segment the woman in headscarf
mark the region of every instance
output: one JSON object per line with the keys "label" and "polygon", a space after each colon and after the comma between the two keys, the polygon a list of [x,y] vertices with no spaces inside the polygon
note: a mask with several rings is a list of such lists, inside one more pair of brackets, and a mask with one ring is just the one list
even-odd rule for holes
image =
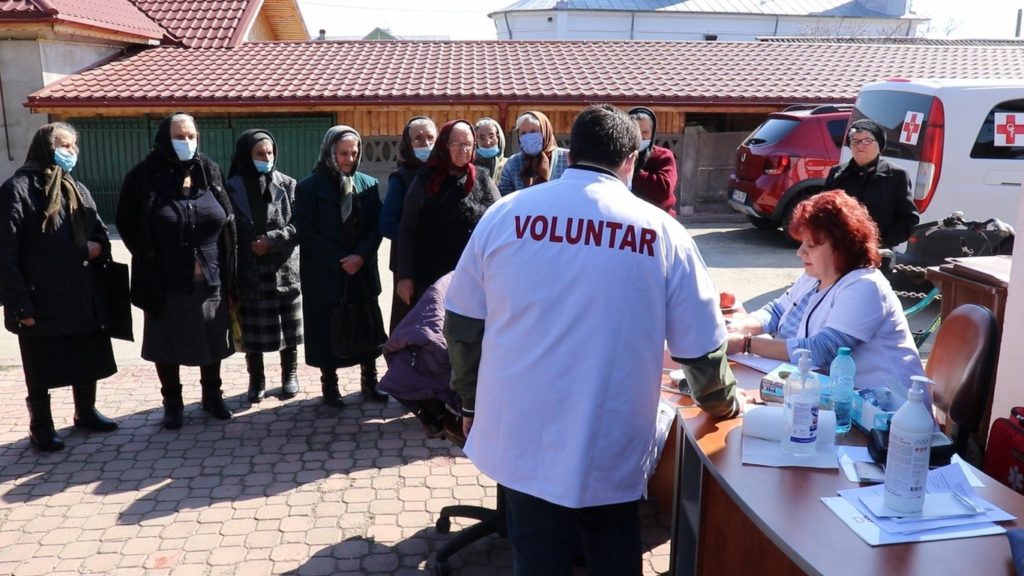
{"label": "woman in headscarf", "polygon": [[41,451],[60,451],[65,445],[54,429],[48,389],[72,385],[75,407],[74,426],[104,432],[116,430],[118,425],[95,410],[97,380],[111,376],[117,371],[109,336],[103,332],[108,321],[98,263],[110,258],[110,244],[105,226],[86,187],[70,175],[78,157],[77,132],[67,123],[57,122],[40,127],[33,138],[24,164],[0,188],[0,301],[4,305],[5,328],[17,335],[28,394],[26,401],[30,415],[30,442]]}
{"label": "woman in headscarf", "polygon": [[411,307],[428,288],[442,276],[454,269],[476,225],[488,207],[501,198],[494,183],[483,170],[478,170],[473,163],[475,143],[473,126],[467,120],[454,120],[443,126],[425,168],[418,173],[406,196],[399,236],[397,255],[397,293],[404,303]]}
{"label": "woman in headscarf", "polygon": [[[380,219],[380,230],[382,235],[391,241],[389,267],[393,273],[396,268],[397,241],[405,196],[418,170],[423,167],[437,139],[437,130],[432,118],[421,116],[414,116],[407,124],[403,130],[398,156],[397,169],[390,174]],[[409,311],[409,307],[397,296],[397,292],[393,288],[390,326],[392,330]],[[397,285],[397,279],[392,283]]]}
{"label": "woman in headscarf", "polygon": [[146,313],[141,357],[156,364],[164,407],[163,428],[178,429],[183,425],[183,402],[180,366],[199,366],[202,391],[202,409],[221,421],[233,417],[223,399],[220,362],[234,352],[230,338],[227,295],[234,291],[236,256],[236,230],[233,212],[218,165],[199,150],[199,134],[193,117],[178,112],[165,118],[158,129],[153,150],[126,175],[121,191],[116,219],[118,230],[132,256],[132,301]]}
{"label": "woman in headscarf", "polygon": [[277,170],[278,156],[276,142],[268,131],[255,129],[242,133],[238,139],[226,185],[236,216],[239,243],[237,288],[243,345],[249,377],[248,400],[253,403],[259,403],[265,396],[264,352],[280,352],[281,370],[281,397],[287,399],[295,396],[299,390],[297,375],[297,346],[302,343],[302,322],[299,277],[299,257],[293,220],[296,180]]}
{"label": "woman in headscarf", "polygon": [[657,118],[653,111],[644,107],[636,107],[627,112],[637,124],[641,132],[641,144],[633,175],[631,189],[635,195],[661,208],[671,215],[675,215],[675,190],[677,183],[676,159],[671,150],[654,144],[657,133]]}
{"label": "woman in headscarf", "polygon": [[568,150],[557,145],[552,124],[545,114],[538,111],[528,111],[517,117],[516,124],[520,152],[510,157],[501,171],[498,187],[499,191],[503,195],[541,183],[560,178],[568,163]]}
{"label": "woman in headscarf", "polygon": [[305,363],[320,369],[323,401],[326,405],[339,408],[345,406],[338,387],[337,368],[359,365],[361,372],[361,394],[365,399],[376,402],[387,402],[387,395],[377,392],[377,371],[375,361],[382,351],[382,345],[361,356],[338,357],[331,348],[331,315],[345,297],[347,302],[364,302],[368,314],[382,315],[376,301],[381,291],[377,254],[381,239],[379,224],[381,205],[377,179],[357,171],[361,155],[361,138],[353,128],[341,125],[330,128],[324,136],[320,156],[312,174],[297,184],[295,224],[299,240],[305,338]]}
{"label": "woman in headscarf", "polygon": [[497,183],[507,159],[504,155],[506,141],[504,133],[497,121],[489,117],[482,117],[475,123],[475,133],[477,146],[474,160],[474,164],[479,168],[486,171],[493,181]]}

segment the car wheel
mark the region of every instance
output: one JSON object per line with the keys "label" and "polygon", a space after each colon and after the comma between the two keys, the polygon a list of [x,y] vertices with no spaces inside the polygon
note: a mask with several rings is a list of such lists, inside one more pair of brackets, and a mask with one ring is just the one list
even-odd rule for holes
{"label": "car wheel", "polygon": [[778,229],[780,224],[779,221],[750,215],[747,215],[748,221],[756,228],[760,230],[773,230]]}
{"label": "car wheel", "polygon": [[790,222],[798,205],[805,200],[809,198],[812,194],[806,194],[795,198],[786,207],[781,225],[785,241],[792,246],[799,246],[800,242],[793,238],[789,231],[790,227]]}

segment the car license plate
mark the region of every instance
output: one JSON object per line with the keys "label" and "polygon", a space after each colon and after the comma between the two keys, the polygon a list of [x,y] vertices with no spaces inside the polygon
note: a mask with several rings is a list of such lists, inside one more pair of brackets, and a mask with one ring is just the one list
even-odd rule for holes
{"label": "car license plate", "polygon": [[742,191],[733,189],[732,194],[732,199],[737,202],[741,203],[745,203],[747,198],[747,194]]}

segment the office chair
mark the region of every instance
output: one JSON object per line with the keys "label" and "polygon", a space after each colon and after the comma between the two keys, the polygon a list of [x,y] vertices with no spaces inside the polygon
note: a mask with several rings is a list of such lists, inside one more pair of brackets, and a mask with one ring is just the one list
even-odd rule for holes
{"label": "office chair", "polygon": [[956,453],[976,466],[980,466],[984,441],[976,438],[987,408],[994,366],[996,322],[991,310],[975,304],[963,304],[952,311],[942,322],[925,369],[926,375],[933,380],[933,406],[946,416],[944,432],[952,438]]}
{"label": "office chair", "polygon": [[[481,522],[462,530],[446,543],[436,552],[432,570],[433,576],[448,576],[452,573],[448,558],[473,543],[492,534],[497,534],[503,537],[507,536],[504,496],[503,486],[497,485],[497,501],[495,509],[478,506],[456,505],[445,506],[441,511],[435,527],[438,533],[445,534],[450,533],[452,517],[477,519]],[[459,429],[455,430],[453,426],[446,426],[445,435],[451,442],[461,447],[465,444],[465,437],[461,435],[461,420],[457,420]]]}

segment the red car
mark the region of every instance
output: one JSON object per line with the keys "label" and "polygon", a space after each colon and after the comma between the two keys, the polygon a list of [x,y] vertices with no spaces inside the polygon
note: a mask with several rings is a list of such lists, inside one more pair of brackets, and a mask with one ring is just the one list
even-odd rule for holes
{"label": "red car", "polygon": [[785,231],[791,214],[799,202],[821,191],[830,168],[839,162],[846,127],[852,111],[852,105],[797,105],[769,115],[767,120],[752,132],[737,149],[734,172],[730,177],[729,203],[733,209],[746,215],[749,221],[758,228],[769,230],[782,226]]}

